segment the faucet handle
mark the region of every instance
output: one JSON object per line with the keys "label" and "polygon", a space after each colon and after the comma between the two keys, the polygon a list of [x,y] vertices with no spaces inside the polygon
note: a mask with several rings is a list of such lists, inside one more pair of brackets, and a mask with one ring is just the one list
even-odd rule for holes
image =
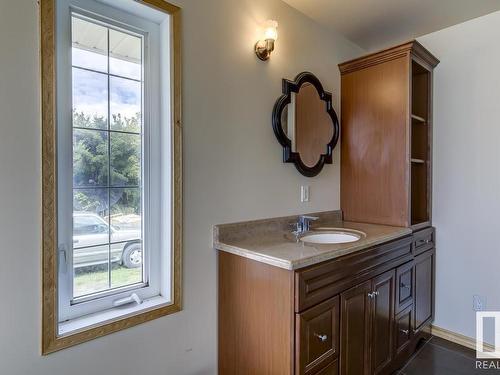
{"label": "faucet handle", "polygon": [[299,217],[299,221],[300,229],[302,232],[306,232],[310,230],[310,222],[316,220],[320,218],[318,217],[306,215],[300,215]]}
{"label": "faucet handle", "polygon": [[319,219],[320,218],[316,216],[302,215],[301,214],[300,218],[303,219],[310,221],[314,221]]}
{"label": "faucet handle", "polygon": [[308,229],[310,221],[314,221],[319,219],[319,217],[306,215],[300,215],[299,218],[299,222],[304,226],[305,224],[306,228],[307,229]]}

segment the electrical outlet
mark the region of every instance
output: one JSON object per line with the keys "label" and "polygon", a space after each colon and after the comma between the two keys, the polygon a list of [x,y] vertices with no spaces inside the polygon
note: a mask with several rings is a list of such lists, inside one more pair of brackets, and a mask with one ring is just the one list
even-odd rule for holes
{"label": "electrical outlet", "polygon": [[310,198],[310,187],[306,185],[305,186],[301,186],[301,202],[309,202]]}
{"label": "electrical outlet", "polygon": [[478,295],[473,295],[473,310],[476,311],[482,311],[486,309],[486,297]]}

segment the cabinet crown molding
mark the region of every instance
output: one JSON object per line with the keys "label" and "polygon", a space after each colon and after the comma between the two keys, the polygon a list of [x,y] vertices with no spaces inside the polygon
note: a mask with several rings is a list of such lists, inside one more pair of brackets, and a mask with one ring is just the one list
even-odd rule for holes
{"label": "cabinet crown molding", "polygon": [[370,54],[365,55],[355,59],[339,64],[339,68],[342,75],[358,70],[362,69],[388,61],[402,57],[408,57],[412,55],[418,58],[426,64],[430,70],[431,69],[438,65],[439,61],[435,56],[428,51],[416,40],[414,40]]}

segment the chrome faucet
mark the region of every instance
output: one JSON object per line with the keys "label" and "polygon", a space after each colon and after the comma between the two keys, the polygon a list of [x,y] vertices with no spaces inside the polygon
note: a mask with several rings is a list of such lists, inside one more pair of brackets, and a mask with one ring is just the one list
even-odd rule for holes
{"label": "chrome faucet", "polygon": [[298,221],[294,225],[295,230],[292,233],[295,235],[297,243],[299,241],[299,237],[310,230],[310,226],[311,222],[319,219],[319,217],[305,215],[301,215],[298,217]]}

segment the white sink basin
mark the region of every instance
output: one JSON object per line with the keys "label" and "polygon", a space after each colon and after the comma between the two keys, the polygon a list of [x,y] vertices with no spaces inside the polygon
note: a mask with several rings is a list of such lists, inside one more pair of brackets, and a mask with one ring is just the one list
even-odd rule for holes
{"label": "white sink basin", "polygon": [[309,243],[320,244],[337,244],[355,242],[361,239],[364,234],[360,232],[349,231],[339,230],[323,232],[314,233],[310,233],[300,238],[300,241]]}

